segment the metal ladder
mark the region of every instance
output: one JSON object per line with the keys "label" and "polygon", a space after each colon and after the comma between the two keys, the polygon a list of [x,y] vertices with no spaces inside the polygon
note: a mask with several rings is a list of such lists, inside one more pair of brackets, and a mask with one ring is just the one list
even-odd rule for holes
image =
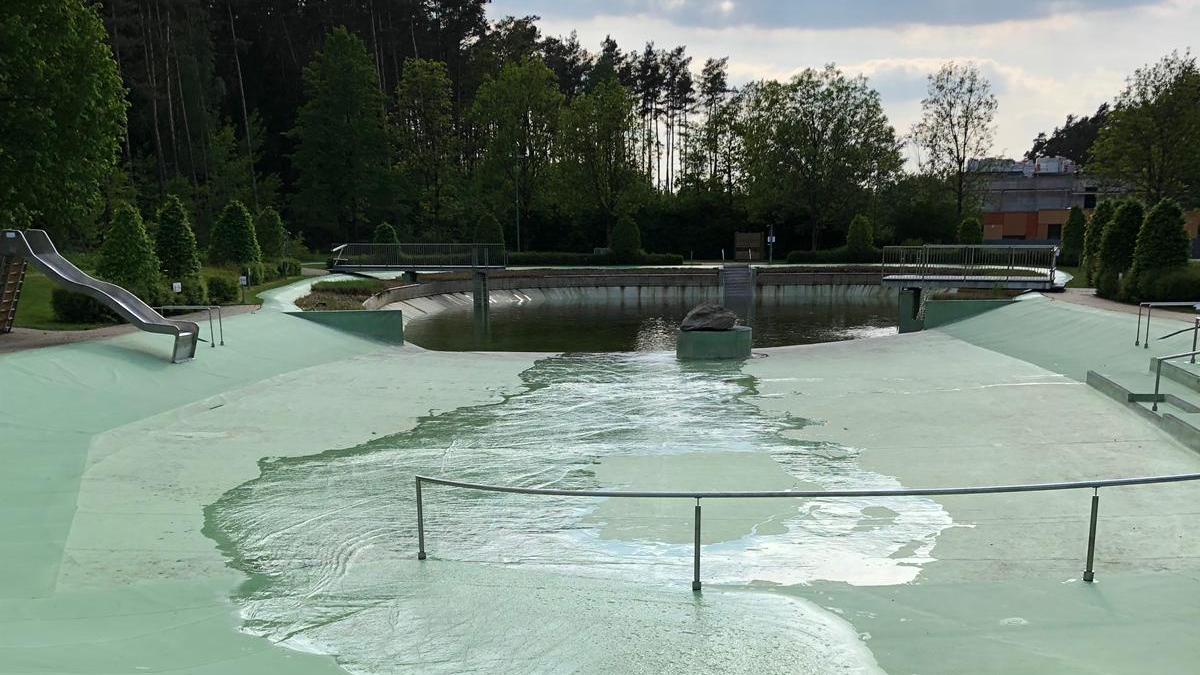
{"label": "metal ladder", "polygon": [[27,262],[24,257],[12,256],[0,256],[0,334],[11,332],[13,325],[27,269]]}

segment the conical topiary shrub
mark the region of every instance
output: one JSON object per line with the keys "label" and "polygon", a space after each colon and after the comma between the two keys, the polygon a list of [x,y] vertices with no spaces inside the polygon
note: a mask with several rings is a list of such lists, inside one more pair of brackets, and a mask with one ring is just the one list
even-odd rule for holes
{"label": "conical topiary shrub", "polygon": [[[155,240],[161,272],[167,285],[169,304],[205,304],[207,300],[206,288],[200,275],[201,264],[195,237],[185,208],[181,200],[171,194],[160,208],[157,216],[158,234]],[[170,289],[173,283],[181,283],[181,293],[176,293]]]}
{"label": "conical topiary shrub", "polygon": [[1133,200],[1125,200],[1117,208],[1112,218],[1107,222],[1101,239],[1096,280],[1097,294],[1109,298],[1116,298],[1119,292],[1121,275],[1128,271],[1132,264],[1134,250],[1143,219],[1143,208],[1140,202]]}
{"label": "conical topiary shrub", "polygon": [[279,258],[285,255],[284,248],[286,233],[280,215],[277,210],[272,207],[267,207],[258,214],[256,221],[256,237],[262,256],[267,259]]}
{"label": "conical topiary shrub", "polygon": [[153,244],[144,226],[141,216],[133,206],[123,203],[114,208],[112,224],[100,249],[96,272],[100,278],[123,287],[149,304],[155,304],[161,299],[159,263]]}
{"label": "conical topiary shrub", "polygon": [[376,228],[374,232],[372,242],[379,244],[399,244],[400,242],[395,228],[390,224],[386,222],[381,222]]}
{"label": "conical topiary shrub", "polygon": [[640,262],[642,256],[640,231],[636,222],[627,214],[619,217],[613,230],[611,247],[613,262],[626,264]]}
{"label": "conical topiary shrub", "polygon": [[1137,236],[1128,288],[1132,299],[1156,300],[1148,296],[1151,284],[1157,276],[1172,269],[1187,267],[1189,258],[1189,239],[1184,226],[1184,218],[1180,206],[1173,200],[1163,199],[1146,216]]}
{"label": "conical topiary shrub", "polygon": [[874,244],[874,235],[872,222],[864,215],[860,214],[854,217],[849,226],[846,239],[847,254],[851,262],[870,262],[875,260],[877,254]]}
{"label": "conical topiary shrub", "polygon": [[1077,266],[1081,259],[1086,226],[1086,219],[1081,208],[1074,206],[1070,210],[1069,215],[1062,232],[1060,259],[1062,264],[1068,266]]}
{"label": "conical topiary shrub", "polygon": [[224,209],[214,225],[210,245],[210,261],[216,264],[234,264],[243,265],[261,262],[261,251],[258,244],[252,219],[248,211],[240,201],[234,199]]}
{"label": "conical topiary shrub", "polygon": [[486,212],[481,215],[477,221],[475,230],[473,236],[473,242],[483,244],[503,244],[505,240],[503,228],[500,223],[491,212]]}
{"label": "conical topiary shrub", "polygon": [[1094,283],[1097,274],[1099,259],[1099,251],[1104,229],[1115,213],[1118,202],[1114,200],[1106,200],[1101,202],[1093,212],[1087,222],[1080,265],[1084,276],[1085,283],[1090,285]]}
{"label": "conical topiary shrub", "polygon": [[966,245],[978,245],[983,243],[983,233],[980,221],[976,218],[965,218],[959,225],[957,233],[957,239],[959,244]]}

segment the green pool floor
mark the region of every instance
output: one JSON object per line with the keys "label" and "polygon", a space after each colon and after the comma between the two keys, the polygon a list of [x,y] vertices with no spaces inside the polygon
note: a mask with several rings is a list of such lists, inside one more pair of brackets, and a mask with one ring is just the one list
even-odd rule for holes
{"label": "green pool floor", "polygon": [[[349,447],[412,427],[420,417],[496,400],[521,388],[518,376],[540,355],[448,354],[386,347],[270,311],[229,320],[226,347],[202,351],[194,364],[168,365],[166,338],[144,335],[0,356],[0,583],[0,673],[340,673],[333,658],[286,649],[238,631],[242,618],[230,597],[244,580],[203,533],[203,508],[256,474],[259,459]],[[939,499],[957,526],[941,532],[931,557],[911,584],[881,585],[819,581],[807,586],[737,585],[706,591],[703,603],[746,603],[744,629],[788,631],[788,626],[763,626],[751,598],[796,597],[828,611],[818,623],[865,666],[892,672],[1062,672],[1075,673],[1190,672],[1200,660],[1199,540],[1193,527],[1200,490],[1184,486],[1104,491],[1095,586],[1079,583],[1086,526],[1087,494]],[[743,369],[758,380],[752,402],[771,414],[791,413],[822,423],[791,432],[799,438],[854,447],[861,465],[912,487],[1200,471],[1198,455],[1079,382],[1081,368],[1127,359],[1130,317],[1034,300],[927,333],[829,345],[772,350]],[[703,672],[724,661],[686,656],[711,631],[737,645],[736,632],[706,624],[686,587],[657,589],[638,602],[625,591],[563,574],[527,573],[449,561],[450,586],[434,587],[445,602],[467,603],[483,594],[494,621],[520,621],[522,640],[556,645],[542,661],[517,658],[497,664],[501,670],[616,669],[645,649],[673,653],[677,666]],[[580,637],[588,615],[616,624],[643,621],[673,631],[651,630],[662,642],[649,646],[627,631],[615,652],[589,648],[614,635],[598,628]],[[521,594],[530,616],[507,617],[503,599]],[[585,623],[543,619],[580,611]]]}

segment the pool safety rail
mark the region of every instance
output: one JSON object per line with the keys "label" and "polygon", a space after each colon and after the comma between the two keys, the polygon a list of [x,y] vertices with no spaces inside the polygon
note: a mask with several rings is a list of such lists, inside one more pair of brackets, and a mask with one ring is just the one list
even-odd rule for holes
{"label": "pool safety rail", "polygon": [[807,491],[759,491],[737,492],[578,490],[490,485],[417,475],[415,481],[418,541],[418,560],[426,560],[424,513],[422,490],[424,483],[468,490],[514,494],[590,498],[629,498],[694,499],[694,539],[692,591],[700,591],[702,587],[700,572],[701,552],[701,499],[851,498],[872,497],[920,497],[950,495],[972,495],[1092,489],[1086,559],[1082,580],[1090,583],[1094,581],[1094,560],[1099,504],[1099,490],[1103,488],[1175,483],[1200,480],[1200,473],[1183,474],[1067,482],[969,487],[920,488]]}
{"label": "pool safety rail", "polygon": [[450,243],[347,243],[333,248],[329,266],[331,270],[361,271],[380,270],[434,270],[503,268],[506,263],[506,252],[504,244],[467,243],[458,244]]}
{"label": "pool safety rail", "polygon": [[[1139,304],[1137,324],[1137,330],[1135,334],[1135,346],[1143,345],[1145,349],[1149,349],[1150,337],[1150,322],[1153,308],[1190,308],[1200,312],[1200,302],[1143,302]],[[1145,335],[1143,340],[1142,327],[1142,320],[1143,310],[1145,310]],[[1190,329],[1184,329],[1158,339],[1167,338]]]}
{"label": "pool safety rail", "polygon": [[1058,250],[1057,246],[985,245],[927,245],[923,246],[884,246],[881,268],[884,285],[903,287],[992,288],[998,286],[1014,289],[1051,289],[1054,285]]}
{"label": "pool safety rail", "polygon": [[209,342],[211,347],[215,348],[217,344],[213,329],[213,313],[215,309],[219,329],[220,345],[224,347],[225,343],[223,329],[223,322],[221,306],[217,305],[164,305],[153,308],[157,311],[162,312],[166,310],[175,311],[206,311],[208,315],[208,320],[210,331],[210,338]]}

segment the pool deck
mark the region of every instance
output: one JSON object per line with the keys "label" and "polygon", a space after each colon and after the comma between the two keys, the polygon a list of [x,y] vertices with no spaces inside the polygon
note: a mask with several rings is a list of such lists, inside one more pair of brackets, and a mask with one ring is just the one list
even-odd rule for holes
{"label": "pool deck", "polygon": [[[204,506],[256,474],[263,456],[308,455],[408,429],[422,416],[491,401],[520,388],[519,374],[544,354],[441,353],[385,346],[283,315],[269,310],[227,320],[227,347],[204,351],[193,364],[170,365],[162,337],[139,334],[0,356],[0,556],[0,673],[341,673],[331,657],[291,651],[239,632],[239,617],[229,595],[244,581],[202,531]],[[1147,355],[1129,344],[1133,317],[1096,308],[1032,298],[934,331],[843,343],[764,350],[744,368],[759,381],[752,402],[765,410],[816,421],[792,432],[799,439],[853,446],[860,464],[910,487],[1052,481],[1200,471],[1200,454],[1083,383],[1088,368],[1144,369]],[[1096,585],[1081,583],[1089,495],[1085,492],[940,498],[958,526],[943,531],[915,583],[880,586],[825,582],[762,591],[810,600],[848,621],[881,668],[893,673],[1026,672],[1102,673],[1185,672],[1200,662],[1200,538],[1194,529],[1200,484],[1102,490]],[[518,582],[521,569],[492,578],[464,562],[498,621],[507,597],[539,612],[595,611],[601,626],[627,619],[616,609],[631,599],[591,587],[595,582],[555,576],[537,584],[537,603]],[[691,593],[670,588],[651,599],[657,615],[693,637],[654,649],[683,649],[712,626],[688,624],[695,607]],[[560,643],[578,638],[560,631],[571,623],[552,621],[536,628],[532,638]],[[712,586],[704,603],[744,596],[745,588]],[[289,286],[273,296],[282,307],[301,291]],[[579,604],[583,587],[602,598]]]}

